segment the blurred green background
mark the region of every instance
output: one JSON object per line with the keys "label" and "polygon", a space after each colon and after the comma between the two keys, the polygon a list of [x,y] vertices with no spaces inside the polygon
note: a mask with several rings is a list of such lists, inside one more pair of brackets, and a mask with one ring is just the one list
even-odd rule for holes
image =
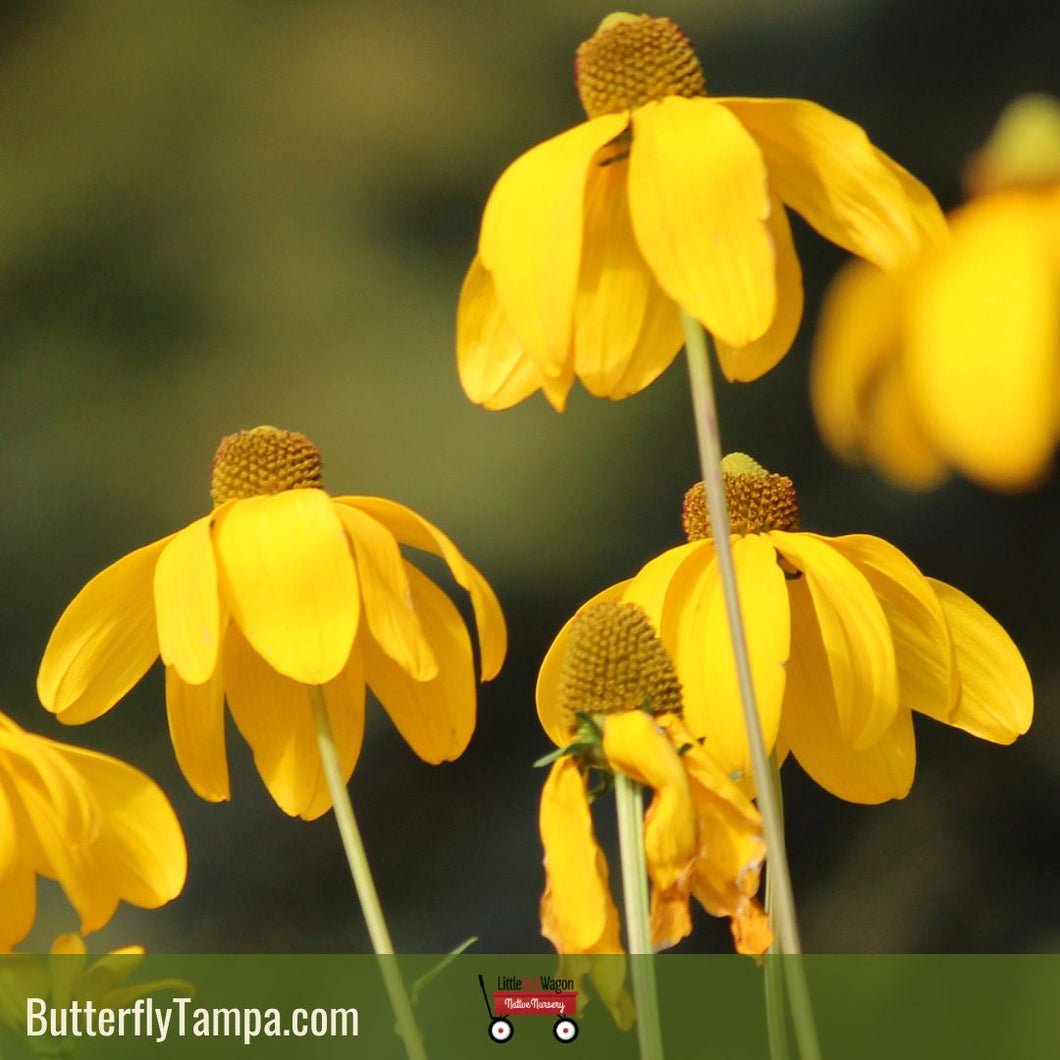
{"label": "blurred green background", "polygon": [[[573,51],[609,9],[585,2],[257,0],[7,2],[0,6],[0,423],[2,611],[0,707],[32,731],[106,750],[140,765],[166,788],[186,827],[192,865],[184,896],[158,913],[125,908],[90,947],[142,942],[155,951],[348,951],[368,946],[332,820],[290,821],[268,799],[239,735],[230,730],[233,802],[214,807],[193,796],[172,759],[158,668],[104,720],[65,730],[36,704],[35,670],[55,618],[88,578],[127,551],[184,525],[207,510],[209,462],[222,435],[263,422],[307,433],[321,448],[332,493],[378,493],[407,503],[446,529],[497,588],[512,628],[512,650],[501,677],[481,690],[479,726],[467,754],[444,768],[421,764],[374,707],[352,790],[398,949],[441,952],[475,933],[482,951],[546,950],[535,916],[543,880],[535,811],[542,774],[529,765],[549,747],[533,712],[533,677],[550,638],[580,602],[680,540],[679,499],[697,476],[687,385],[680,361],[647,392],[617,405],[576,392],[565,415],[555,415],[540,396],[507,413],[486,413],[465,400],[456,378],[453,335],[457,291],[475,246],[481,208],[496,176],[520,151],[582,119],[571,77]],[[1003,499],[956,481],[928,496],[908,496],[836,461],[817,440],[806,398],[808,341],[821,293],[843,255],[797,223],[808,296],[807,322],[791,355],[759,384],[721,389],[723,441],[796,480],[807,530],[875,533],[901,546],[924,571],[965,589],[1004,623],[1025,652],[1037,687],[1037,719],[1028,737],[1000,749],[918,718],[918,779],[908,799],[874,809],[844,804],[812,785],[792,762],[785,770],[790,852],[806,947],[817,952],[1057,950],[1060,792],[1057,649],[1060,509],[1056,484],[1032,496]],[[810,97],[863,124],[874,139],[955,206],[963,157],[984,140],[1002,106],[1022,90],[1059,91],[1060,8],[1051,0],[967,0],[673,0],[664,10],[694,39],[714,93]],[[76,923],[54,887],[45,886],[38,944]],[[700,914],[687,948],[729,950],[728,928]]]}

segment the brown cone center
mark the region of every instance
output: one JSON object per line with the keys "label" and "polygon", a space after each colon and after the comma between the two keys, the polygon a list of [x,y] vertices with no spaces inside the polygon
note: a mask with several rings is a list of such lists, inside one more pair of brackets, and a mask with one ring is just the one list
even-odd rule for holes
{"label": "brown cone center", "polygon": [[[772,530],[795,531],[799,530],[799,511],[797,493],[791,480],[785,476],[769,473],[745,454],[735,453],[725,457],[722,462],[723,483],[732,532],[741,534],[760,533]],[[685,495],[682,512],[682,525],[689,541],[713,538],[704,485],[701,481],[689,489]]]}
{"label": "brown cone center", "polygon": [[688,39],[676,24],[668,19],[617,13],[605,18],[595,34],[578,48],[575,65],[575,75],[579,94],[588,118],[631,110],[650,102],[673,96],[695,97],[706,95],[705,81],[701,65]]}
{"label": "brown cone center", "polygon": [[286,490],[304,488],[322,488],[322,465],[319,451],[304,435],[267,426],[261,426],[227,436],[220,443],[214,457],[211,472],[211,491],[214,508],[230,500],[278,493]]}

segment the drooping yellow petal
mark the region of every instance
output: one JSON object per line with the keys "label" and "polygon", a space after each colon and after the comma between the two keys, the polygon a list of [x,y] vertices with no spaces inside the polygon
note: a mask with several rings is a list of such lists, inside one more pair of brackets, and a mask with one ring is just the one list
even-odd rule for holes
{"label": "drooping yellow petal", "polygon": [[[231,623],[224,641],[223,662],[228,703],[238,728],[251,747],[258,772],[276,803],[287,814],[308,819],[321,814],[331,805],[321,764],[312,705],[306,685],[282,676],[254,651],[237,627]],[[352,773],[360,747],[363,711],[341,742],[335,734],[343,776],[347,779]],[[326,684],[325,697],[334,729],[336,712],[328,698]]]}
{"label": "drooping yellow petal", "polygon": [[[688,780],[698,823],[697,833],[698,851],[687,886],[710,915],[733,917],[733,934],[740,938],[742,920],[751,916],[749,908],[758,889],[761,869],[766,853],[760,815],[751,800],[695,739],[682,720],[673,716],[660,716],[658,723],[681,756],[681,763]],[[760,933],[742,942],[750,948],[764,936]]]}
{"label": "drooping yellow petal", "polygon": [[505,316],[514,334],[545,378],[560,378],[570,359],[574,306],[582,244],[584,191],[588,170],[596,151],[621,133],[628,119],[616,113],[585,122],[532,148],[509,166],[495,184],[484,211],[479,246],[479,258],[490,273]]}
{"label": "drooping yellow petal", "polygon": [[96,930],[109,920],[119,899],[151,910],[175,898],[183,890],[187,869],[187,855],[182,829],[170,803],[155,782],[133,767],[103,754],[50,742],[52,748],[78,772],[98,805],[98,834],[89,848],[83,852],[87,877],[82,895],[77,900],[69,882],[59,878],[81,916],[81,934]]}
{"label": "drooping yellow petal", "polygon": [[[183,886],[186,870],[186,852],[182,833],[171,806],[157,785],[138,770],[110,757],[29,734],[8,723],[0,728],[0,755],[4,760],[7,790],[12,800],[21,866],[15,875],[36,871],[58,880],[80,916],[84,932],[96,930],[106,924],[121,898],[150,909],[174,898]],[[33,901],[24,881],[13,885],[19,902]]]}
{"label": "drooping yellow petal", "polygon": [[13,872],[0,878],[0,953],[8,952],[27,935],[32,928],[36,912],[36,880],[33,871]]}
{"label": "drooping yellow petal", "polygon": [[832,794],[855,803],[876,804],[908,794],[915,771],[915,745],[910,711],[898,709],[889,728],[877,741],[862,749],[854,749],[843,734],[830,660],[818,621],[822,614],[804,576],[788,584],[792,623],[792,639],[780,739],[789,748],[808,775]]}
{"label": "drooping yellow petal", "polygon": [[77,724],[95,719],[113,706],[139,681],[159,653],[152,585],[155,564],[168,541],[168,537],[133,551],[98,574],[81,590],[61,616],[50,637],[38,672],[37,689],[42,704],[65,723]]}
{"label": "drooping yellow petal", "polygon": [[644,819],[644,855],[653,886],[664,892],[677,885],[686,890],[696,851],[696,820],[692,797],[681,759],[661,728],[643,711],[632,710],[608,715],[604,724],[603,747],[604,756],[617,770],[654,790],[655,795]]}
{"label": "drooping yellow petal", "polygon": [[[699,603],[703,610],[681,626],[678,672],[688,662],[689,682],[686,694],[685,719],[713,754],[733,772],[750,773],[750,755],[727,612],[719,573],[715,562],[700,583]],[[732,548],[760,725],[767,753],[772,750],[779,727],[790,641],[790,631],[785,578],[777,562],[775,549],[766,536],[754,534],[733,538]]]}
{"label": "drooping yellow petal", "polygon": [[575,308],[574,357],[576,374],[594,396],[622,399],[649,384],[670,364],[683,345],[683,332],[678,307],[660,288],[637,245],[631,225],[627,188],[628,163],[621,161],[604,164],[599,162],[590,168],[585,199],[585,235]]}
{"label": "drooping yellow petal", "polygon": [[652,950],[657,952],[674,946],[691,933],[693,927],[690,906],[690,883],[687,878],[676,883],[664,890],[654,886],[651,891],[649,917]]}
{"label": "drooping yellow petal", "polygon": [[810,395],[819,429],[825,442],[838,454],[853,462],[862,457],[866,407],[870,389],[883,365],[897,357],[899,337],[899,309],[902,287],[898,278],[861,261],[849,261],[836,275],[824,301],[816,335],[810,374]]}
{"label": "drooping yellow petal", "polygon": [[[760,814],[750,799],[699,744],[682,740],[682,764],[687,774],[699,824],[699,851],[693,874],[693,893],[706,911],[715,916],[736,916],[758,889],[759,875],[766,853]],[[673,740],[676,734],[672,729],[669,735]]]}
{"label": "drooping yellow petal", "polygon": [[67,856],[67,848],[79,849],[92,842],[98,830],[97,807],[87,786],[65,758],[54,750],[51,741],[25,731],[10,719],[0,714],[0,764],[11,788],[11,809],[16,819],[15,831],[19,834],[18,853],[26,855],[38,869],[51,861],[46,845],[56,848],[61,859]]}
{"label": "drooping yellow petal", "polygon": [[553,764],[542,790],[539,818],[540,833],[545,852],[544,860],[546,883],[541,905],[542,933],[560,953],[620,952],[617,912],[610,894],[606,860],[595,839],[587,797],[586,782],[573,759],[564,755]]}
{"label": "drooping yellow petal", "polygon": [[633,114],[633,140],[629,165],[629,198],[633,226],[638,244],[664,291],[722,341],[732,346],[744,346],[761,337],[772,323],[776,310],[775,255],[766,223],[771,211],[764,160],[754,141],[726,109],[708,98],[688,99],[674,96],[639,107]]}
{"label": "drooping yellow petal", "polygon": [[343,526],[327,494],[317,489],[290,489],[274,495],[245,498],[218,513],[214,529],[216,549],[229,611],[256,653],[280,674],[304,684],[323,684],[337,675],[347,661],[357,629],[359,595],[353,559]]}
{"label": "drooping yellow petal", "polygon": [[951,635],[960,684],[945,722],[995,743],[1008,744],[1029,729],[1033,714],[1033,691],[1026,665],[1019,651],[1005,630],[977,603],[957,589],[934,579],[928,579],[941,605]]}
{"label": "drooping yellow petal", "polygon": [[[617,381],[609,397],[616,400],[639,392],[647,387],[667,369],[683,346],[683,327],[680,339],[676,338],[674,328],[681,328],[678,306],[665,295],[660,295],[660,300],[654,304],[631,357]],[[667,354],[666,350],[673,350],[673,355]]]}
{"label": "drooping yellow petal", "polygon": [[[732,773],[747,773],[750,764],[741,697],[738,690],[727,616],[713,544],[705,539],[672,549],[649,563],[636,575],[623,597],[642,606],[657,625],[664,645],[671,654],[683,688],[685,721],[698,739],[703,739],[712,755]],[[778,730],[784,686],[784,665],[788,651],[788,616],[783,574],[777,565],[775,552],[766,537],[751,535],[733,539],[733,549],[760,721],[767,749],[772,747]]]}
{"label": "drooping yellow petal", "polygon": [[590,975],[597,994],[609,1011],[618,1029],[628,1031],[635,1021],[635,1007],[626,985],[627,962],[618,942],[617,910],[615,916],[614,938],[616,947],[586,954],[562,952],[558,956],[556,979],[573,979],[573,989],[578,995],[577,1003],[578,1015],[582,1016],[586,1007],[590,1002],[591,993],[583,989],[582,982],[586,975]]}
{"label": "drooping yellow petal", "polygon": [[523,400],[541,386],[541,375],[508,323],[496,294],[492,278],[476,255],[466,276],[461,290],[457,318],[457,363],[461,385],[470,400],[492,410],[509,408]]}
{"label": "drooping yellow petal", "polygon": [[736,952],[740,954],[765,954],[775,940],[769,916],[757,901],[748,900],[740,912],[730,920]]}
{"label": "drooping yellow petal", "polygon": [[126,985],[126,981],[144,964],[145,951],[143,946],[127,946],[118,948],[93,960],[90,966],[78,980],[76,993],[79,999],[92,1001],[99,1007],[105,1007],[117,1010],[132,1005],[138,999],[169,991],[177,996],[194,996],[195,986],[188,981],[175,978],[166,978],[134,982]]}
{"label": "drooping yellow petal", "polygon": [[588,973],[600,999],[608,1009],[618,1029],[627,1032],[635,1021],[635,1008],[632,997],[625,985],[627,969],[627,961],[623,955],[618,938],[619,933],[617,913],[612,903],[610,911],[614,926],[605,930],[605,938],[613,939],[613,945],[601,943],[597,951],[587,955],[577,954],[564,954],[560,956],[558,977],[569,976],[573,978],[575,988],[579,993],[579,1014],[582,1010],[581,1001],[588,1001],[588,993],[581,991],[581,978]]}
{"label": "drooping yellow petal", "polygon": [[172,665],[185,682],[196,685],[206,682],[214,672],[218,658],[220,631],[219,589],[210,528],[212,517],[207,516],[196,521],[172,537],[159,556],[154,573],[154,593],[160,654],[164,665]]}
{"label": "drooping yellow petal", "polygon": [[[49,951],[50,955],[61,955],[66,956],[79,955],[84,956],[88,953],[84,941],[80,935],[67,933],[56,937]],[[82,962],[81,969],[85,966]]]}
{"label": "drooping yellow petal", "polygon": [[664,891],[689,874],[696,853],[697,841],[696,817],[688,782],[680,757],[664,733],[650,716],[639,709],[605,716],[603,750],[610,764],[637,782],[651,787],[656,793],[645,816],[644,829],[645,854],[648,871],[654,885]]}
{"label": "drooping yellow petal", "polygon": [[507,635],[505,621],[498,601],[490,585],[474,566],[468,562],[448,537],[434,525],[406,506],[383,498],[360,496],[335,497],[336,503],[349,505],[366,513],[381,523],[402,543],[431,553],[444,559],[457,583],[469,593],[474,611],[480,646],[482,679],[489,680],[500,670],[507,650]]}
{"label": "drooping yellow petal", "polygon": [[897,181],[905,195],[910,207],[913,223],[919,232],[921,249],[944,244],[950,239],[950,233],[948,224],[935,197],[928,187],[883,151],[874,147],[876,159]]}
{"label": "drooping yellow petal", "polygon": [[[898,676],[892,635],[882,608],[866,577],[832,545],[830,540],[813,534],[771,531],[769,536],[779,552],[801,573],[817,613],[814,629],[820,629],[834,688],[834,699],[843,740],[852,748],[865,749],[891,730],[899,709]],[[790,597],[794,582],[788,583]]]}
{"label": "drooping yellow petal", "polygon": [[366,680],[402,736],[417,755],[431,764],[454,760],[466,748],[474,728],[476,709],[476,692],[470,638],[458,611],[443,591],[413,566],[405,564],[412,601],[438,662],[437,675],[429,681],[416,681],[384,654],[370,638],[362,638]]}
{"label": "drooping yellow petal", "polygon": [[838,273],[826,297],[817,332],[810,373],[811,399],[820,432],[828,446],[851,463],[867,460],[900,485],[913,489],[926,489],[937,484],[946,474],[945,466],[925,436],[910,402],[899,359],[900,331],[904,317],[903,298],[908,276],[887,273],[862,261],[852,261]]}
{"label": "drooping yellow petal", "polygon": [[575,735],[569,723],[574,720],[564,714],[559,696],[561,674],[571,627],[578,614],[598,603],[622,599],[625,588],[630,584],[626,581],[607,588],[590,599],[565,623],[551,644],[540,667],[536,688],[536,701],[538,717],[547,735],[559,747],[565,747]]}
{"label": "drooping yellow petal", "polygon": [[930,582],[902,552],[882,539],[867,535],[849,535],[830,539],[832,547],[852,562],[866,578],[884,610],[893,638],[902,709],[910,709],[944,721],[960,682],[953,663],[950,634],[944,613]]}
{"label": "drooping yellow petal", "polygon": [[672,657],[676,649],[676,618],[680,609],[669,602],[671,584],[686,562],[698,570],[707,568],[714,559],[713,544],[710,540],[697,540],[667,550],[645,564],[628,583],[622,598],[627,602],[635,603],[645,611]]}
{"label": "drooping yellow petal", "polygon": [[219,666],[211,678],[202,684],[189,684],[181,678],[174,667],[166,667],[166,702],[169,731],[177,761],[190,786],[200,797],[212,802],[227,801],[230,797],[230,789],[224,725],[224,676]]}
{"label": "drooping yellow petal", "polygon": [[88,965],[87,949],[81,936],[76,934],[65,934],[57,937],[51,947],[47,963],[50,990],[49,1003],[55,1006],[66,1007],[76,997],[78,984]]}
{"label": "drooping yellow petal", "polygon": [[901,362],[893,361],[882,365],[866,396],[865,414],[866,428],[863,445],[865,459],[898,485],[915,490],[927,489],[938,485],[948,474],[946,463],[941,459],[937,448],[929,441],[909,395]]}
{"label": "drooping yellow petal", "polygon": [[573,359],[571,357],[564,365],[558,376],[542,376],[540,385],[543,393],[556,412],[563,412],[575,378]]}
{"label": "drooping yellow petal", "polygon": [[[32,928],[36,910],[36,885],[33,861],[27,856],[29,852],[20,840],[19,817],[13,803],[18,795],[9,788],[10,781],[0,774],[0,845],[3,849],[0,855],[0,953],[5,953],[24,938]],[[7,769],[4,757],[0,751],[0,769]]]}
{"label": "drooping yellow petal", "polygon": [[17,864],[19,853],[16,832],[17,825],[11,800],[7,792],[4,776],[8,768],[6,757],[0,749],[0,881]]}
{"label": "drooping yellow petal", "polygon": [[413,606],[403,558],[394,536],[379,522],[361,510],[347,504],[336,504],[334,508],[343,523],[353,548],[364,614],[371,636],[382,650],[415,680],[425,681],[437,676],[438,665],[430,644],[425,637]]}
{"label": "drooping yellow petal", "polygon": [[177,997],[190,997],[195,995],[195,986],[186,980],[173,977],[144,981],[139,981],[123,986],[119,985],[133,973],[141,962],[136,959],[145,952],[141,946],[120,947],[95,961],[78,983],[78,992],[80,996],[95,1003],[98,1008],[107,1007],[116,1011],[131,1006],[139,999],[167,992]]}
{"label": "drooping yellow petal", "polygon": [[776,258],[776,284],[777,296],[776,313],[770,326],[761,337],[742,347],[731,346],[720,340],[716,342],[717,355],[723,372],[730,381],[749,382],[761,377],[781,360],[792,346],[801,322],[803,310],[803,289],[801,267],[794,245],[785,207],[775,195],[771,197],[771,210],[767,223]]}
{"label": "drooping yellow petal", "polygon": [[886,269],[899,268],[913,261],[927,243],[945,239],[945,222],[937,203],[924,186],[871,144],[862,127],[814,103],[795,99],[724,98],[716,101],[730,110],[755,139],[765,157],[771,188],[828,240]]}
{"label": "drooping yellow petal", "polygon": [[1037,485],[1050,466],[1060,427],[1057,404],[1060,321],[1059,271],[1050,245],[1052,238],[1032,196],[1013,193],[971,203],[953,217],[953,244],[925,263],[910,291],[906,375],[917,413],[931,439],[950,462],[972,478],[994,488],[1019,489]]}

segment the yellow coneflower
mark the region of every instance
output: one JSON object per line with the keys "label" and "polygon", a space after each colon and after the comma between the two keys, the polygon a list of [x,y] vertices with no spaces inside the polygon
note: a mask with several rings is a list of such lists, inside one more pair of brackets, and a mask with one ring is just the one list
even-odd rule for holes
{"label": "yellow coneflower", "polygon": [[[1025,662],[1006,631],[965,593],[923,574],[901,551],[878,537],[863,534],[829,537],[800,530],[797,496],[791,479],[767,472],[744,454],[730,454],[723,462],[725,489],[733,527],[732,543],[760,722],[767,751],[791,752],[812,778],[839,798],[871,804],[906,795],[916,770],[912,713],[918,713],[996,743],[1008,744],[1030,727],[1034,694]],[[687,543],[656,556],[631,579],[607,590],[604,597],[636,604],[645,610],[673,661],[684,690],[684,722],[701,748],[730,776],[747,777],[750,760],[713,540],[701,485],[690,490],[683,509]],[[554,712],[541,717],[554,741],[566,738]]]}
{"label": "yellow coneflower", "polygon": [[230,797],[224,734],[225,699],[271,794],[283,811],[309,819],[323,814],[333,803],[322,769],[308,687],[321,687],[345,779],[349,779],[359,754],[364,724],[365,688],[370,686],[413,751],[430,763],[452,760],[466,748],[475,724],[475,683],[471,644],[463,619],[443,591],[401,556],[400,543],[443,557],[457,582],[469,591],[480,635],[482,679],[494,677],[506,654],[506,625],[492,588],[440,530],[408,508],[380,497],[330,496],[322,487],[321,459],[315,446],[300,434],[263,426],[227,437],[220,444],[212,468],[213,511],[181,530],[121,558],[89,582],[63,613],[51,636],[40,667],[37,690],[44,705],[66,723],[84,723],[112,709],[160,655],[165,666],[169,728],[178,762],[195,792],[215,802]]}
{"label": "yellow coneflower", "polygon": [[0,953],[8,951],[29,933],[36,915],[36,876],[57,880],[80,917],[82,934],[97,931],[109,921],[121,899],[145,908],[155,908],[175,898],[183,890],[187,869],[187,854],[182,830],[172,807],[160,788],[139,770],[110,756],[61,743],[27,732],[0,713]]}
{"label": "yellow coneflower", "polygon": [[1052,467],[1060,426],[1056,396],[1060,371],[1060,102],[1034,95],[1016,102],[1003,114],[990,141],[969,166],[967,183],[972,199],[950,216],[952,241],[928,251],[908,268],[888,275],[860,262],[848,265],[834,283],[825,304],[815,345],[811,392],[819,428],[830,446],[848,459],[868,461],[899,484],[916,489],[934,485],[952,468],[989,487],[1013,491],[1039,485]]}
{"label": "yellow coneflower", "polygon": [[457,323],[458,366],[463,387],[472,401],[494,409],[510,407],[539,389],[561,410],[576,376],[592,394],[619,399],[645,388],[671,363],[682,345],[682,309],[714,334],[722,369],[731,380],[754,380],[781,360],[794,339],[802,314],[802,277],[785,209],[790,206],[828,239],[885,269],[900,267],[944,234],[945,224],[936,202],[923,185],[871,143],[861,127],[809,101],[708,96],[702,67],[688,39],[670,19],[617,13],[605,18],[596,33],[577,50],[576,79],[588,120],[529,150],[502,173],[485,207],[477,253],[463,285]]}

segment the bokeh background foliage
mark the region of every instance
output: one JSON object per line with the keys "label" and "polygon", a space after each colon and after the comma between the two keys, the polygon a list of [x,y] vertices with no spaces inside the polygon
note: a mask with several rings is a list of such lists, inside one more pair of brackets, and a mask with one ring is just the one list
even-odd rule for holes
{"label": "bokeh background foliage", "polygon": [[[115,558],[188,522],[208,508],[208,462],[221,435],[264,422],[308,433],[321,448],[332,493],[379,493],[410,504],[447,530],[497,587],[512,626],[512,651],[502,677],[482,690],[478,732],[460,762],[435,769],[418,762],[375,708],[352,789],[398,949],[438,952],[475,933],[488,951],[544,950],[535,915],[542,881],[535,806],[542,777],[529,764],[548,748],[532,711],[535,669],[554,632],[579,602],[679,540],[679,497],[697,476],[686,384],[680,362],[644,394],[615,405],[578,394],[560,417],[539,397],[505,414],[469,405],[456,380],[453,339],[456,298],[491,182],[520,151],[581,119],[570,73],[573,50],[608,10],[596,4],[328,0],[7,2],[0,6],[0,423],[1,707],[30,729],[122,755],[160,780],[188,832],[192,868],[184,897],[160,914],[125,908],[94,946],[143,941],[154,951],[343,951],[367,947],[332,821],[292,822],[266,796],[240,738],[230,735],[234,801],[213,807],[193,796],[171,758],[158,671],[103,721],[66,731],[35,704],[35,669],[54,620],[81,584]],[[1055,891],[1060,794],[1057,650],[1060,508],[1056,483],[1033,497],[997,498],[958,481],[927,497],[902,495],[865,473],[839,466],[816,439],[805,396],[809,326],[792,354],[759,384],[721,388],[723,442],[796,479],[807,530],[877,533],[898,545],[926,571],[967,590],[1007,626],[1028,657],[1039,701],[1032,733],[1008,750],[920,723],[918,778],[909,799],[879,808],[848,807],[813,787],[792,763],[785,771],[791,857],[807,947],[817,951],[1058,950]],[[874,139],[956,206],[962,158],[983,141],[1002,105],[1021,90],[1059,91],[1060,8],[1048,0],[951,4],[938,0],[674,0],[664,9],[696,42],[714,93],[810,97],[864,125]],[[839,253],[797,223],[811,321]],[[727,949],[727,929],[702,918],[686,948]],[[55,889],[42,888],[53,930],[74,926]]]}

